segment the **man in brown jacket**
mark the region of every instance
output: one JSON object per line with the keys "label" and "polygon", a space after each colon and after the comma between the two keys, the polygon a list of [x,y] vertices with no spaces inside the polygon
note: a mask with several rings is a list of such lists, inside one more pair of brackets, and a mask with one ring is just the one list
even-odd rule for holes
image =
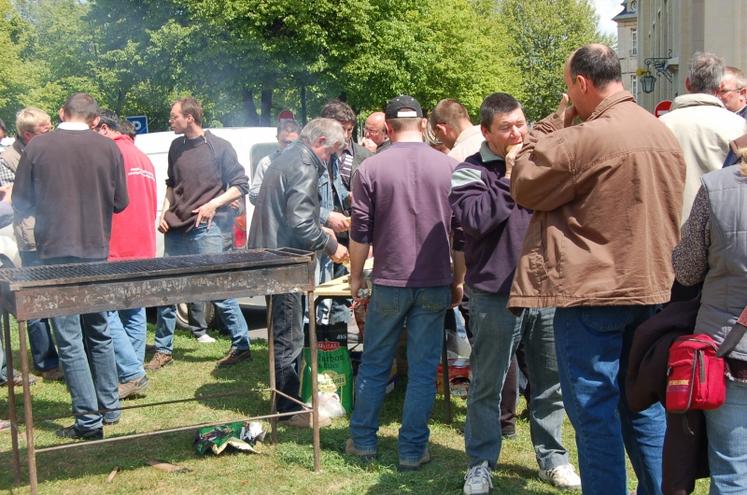
{"label": "man in brown jacket", "polygon": [[518,204],[535,210],[509,298],[509,307],[557,307],[554,322],[556,347],[564,404],[576,432],[583,493],[588,494],[627,495],[624,447],[628,452],[639,482],[638,494],[661,494],[661,451],[665,427],[663,410],[660,404],[638,413],[631,413],[621,392],[632,333],[636,326],[654,313],[656,305],[668,301],[673,277],[670,254],[678,239],[685,166],[680,147],[671,132],[652,115],[636,104],[632,95],[623,89],[619,62],[615,52],[605,45],[591,44],[576,50],[566,64],[564,76],[568,90],[557,111],[537,124],[517,158],[512,176],[511,192]]}

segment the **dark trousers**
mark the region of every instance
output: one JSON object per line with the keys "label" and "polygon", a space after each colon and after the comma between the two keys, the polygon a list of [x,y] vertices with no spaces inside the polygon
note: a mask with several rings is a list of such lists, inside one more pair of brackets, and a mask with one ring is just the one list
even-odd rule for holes
{"label": "dark trousers", "polygon": [[[48,319],[33,319],[27,321],[28,334],[34,368],[39,371],[45,371],[56,368],[60,365],[57,352],[52,336],[51,328]],[[38,266],[43,264],[37,255],[36,251],[19,251],[23,267]]]}
{"label": "dark trousers", "polygon": [[[272,321],[274,340],[274,348],[276,383],[276,388],[283,393],[300,401],[299,363],[304,341],[303,328],[303,294],[296,293],[294,294],[279,294],[270,296],[272,303]],[[278,412],[289,412],[301,410],[300,405],[278,395],[277,406]]]}

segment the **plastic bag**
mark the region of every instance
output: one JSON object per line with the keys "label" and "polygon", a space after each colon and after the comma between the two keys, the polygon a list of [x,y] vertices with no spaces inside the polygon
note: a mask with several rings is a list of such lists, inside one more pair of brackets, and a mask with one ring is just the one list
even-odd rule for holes
{"label": "plastic bag", "polygon": [[[324,393],[337,395],[344,410],[348,413],[352,412],[353,378],[351,361],[347,349],[340,346],[336,343],[328,342],[322,342],[317,354],[318,364],[318,390],[320,397]],[[310,402],[311,396],[311,377],[310,348],[303,348],[303,373],[301,379],[301,397],[304,402]]]}

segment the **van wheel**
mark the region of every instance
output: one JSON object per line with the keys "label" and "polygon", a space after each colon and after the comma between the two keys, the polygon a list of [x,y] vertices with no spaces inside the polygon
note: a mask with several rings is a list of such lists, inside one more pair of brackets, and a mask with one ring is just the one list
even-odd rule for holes
{"label": "van wheel", "polygon": [[[181,303],[176,305],[176,324],[179,329],[189,329],[188,308],[188,303]],[[216,328],[218,321],[214,305],[211,303],[201,303],[205,305],[204,315],[208,328]]]}

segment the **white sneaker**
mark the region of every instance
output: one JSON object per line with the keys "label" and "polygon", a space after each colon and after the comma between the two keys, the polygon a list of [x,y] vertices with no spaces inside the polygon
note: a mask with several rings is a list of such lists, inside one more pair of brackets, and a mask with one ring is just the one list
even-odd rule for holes
{"label": "white sneaker", "polygon": [[487,461],[483,461],[481,464],[471,467],[465,476],[465,481],[463,491],[464,495],[487,495],[493,487],[492,482],[490,469]]}
{"label": "white sneaker", "polygon": [[198,343],[206,344],[207,343],[213,343],[217,340],[211,337],[207,334],[204,334],[202,335],[196,339]]}
{"label": "white sneaker", "polygon": [[558,488],[565,489],[581,489],[581,481],[574,468],[571,464],[564,464],[548,470],[539,470],[539,477],[540,479],[549,483]]}

